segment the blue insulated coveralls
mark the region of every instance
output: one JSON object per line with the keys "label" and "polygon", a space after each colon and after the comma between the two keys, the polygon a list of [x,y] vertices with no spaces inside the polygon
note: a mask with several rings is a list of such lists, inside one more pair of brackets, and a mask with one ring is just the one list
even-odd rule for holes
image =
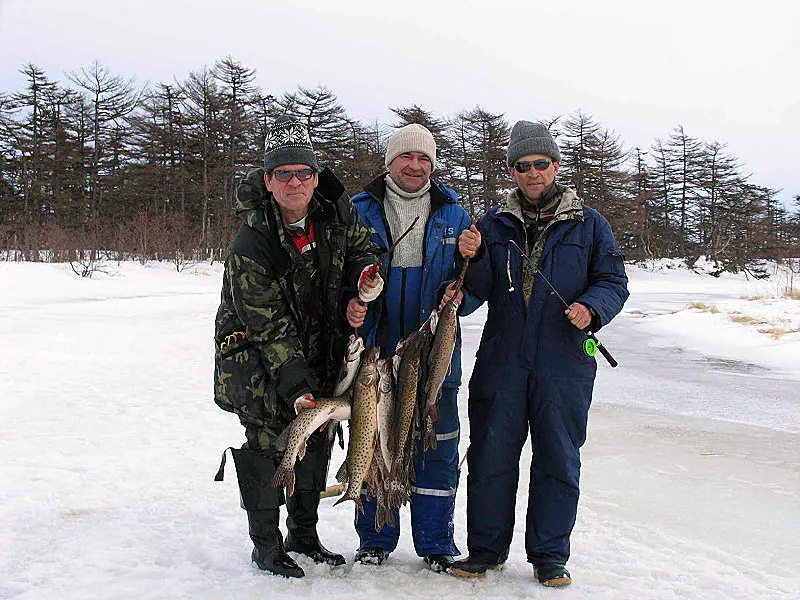
{"label": "blue insulated coveralls", "polygon": [[[584,334],[567,320],[562,303],[537,273],[528,305],[524,304],[521,253],[509,240],[525,248],[525,230],[518,201],[510,195],[505,204],[490,211],[476,224],[482,235],[482,255],[470,264],[465,281],[470,291],[488,303],[488,314],[469,387],[470,446],[468,453],[468,554],[494,564],[506,560],[513,532],[521,450],[530,432],[533,452],[528,495],[525,545],[529,563],[566,562],[569,556],[569,538],[576,519],[579,490],[580,451],[584,442],[596,368],[595,358],[582,353]],[[597,211],[585,206],[573,191],[565,187],[556,215],[548,228],[538,267],[569,304],[578,301],[594,309],[592,332],[607,324],[621,309],[628,295],[623,259],[608,222]]]}
{"label": "blue insulated coveralls", "polygon": [[[381,358],[392,357],[398,342],[420,327],[439,303],[445,286],[457,277],[454,263],[458,236],[470,226],[470,218],[457,201],[457,194],[452,190],[432,180],[430,189],[431,211],[426,224],[421,219],[414,227],[425,226],[424,259],[420,267],[392,267],[390,257],[386,285],[381,304],[371,310],[361,331],[366,332],[366,345],[382,345]],[[457,394],[461,379],[461,333],[459,328],[449,374],[445,380],[439,402],[440,418],[436,425],[437,447],[423,454],[421,439],[418,443],[414,467],[416,478],[411,489],[411,519],[413,540],[417,554],[422,557],[434,554],[459,555],[453,540],[453,517],[458,476],[459,421],[457,407]],[[384,210],[385,176],[380,176],[352,200],[363,222],[373,232],[372,241],[385,253],[392,242]],[[367,501],[362,497],[365,513],[356,512],[355,526],[360,539],[360,547],[378,547],[393,551],[400,536],[398,511],[394,511],[397,527],[384,526],[378,533],[374,527],[376,500]],[[480,304],[470,293],[465,293],[458,315],[468,315]]]}

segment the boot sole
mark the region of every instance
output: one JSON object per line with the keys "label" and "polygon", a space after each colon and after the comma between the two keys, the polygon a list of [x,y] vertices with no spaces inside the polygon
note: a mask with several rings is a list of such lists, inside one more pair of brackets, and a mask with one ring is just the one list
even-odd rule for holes
{"label": "boot sole", "polygon": [[565,587],[571,584],[572,582],[570,577],[560,577],[540,582],[542,586],[549,587]]}
{"label": "boot sole", "polygon": [[485,571],[477,573],[464,570],[457,567],[449,567],[448,573],[456,577],[468,579],[475,579],[484,578],[488,570],[495,571],[501,571],[504,567],[504,562],[487,568]]}

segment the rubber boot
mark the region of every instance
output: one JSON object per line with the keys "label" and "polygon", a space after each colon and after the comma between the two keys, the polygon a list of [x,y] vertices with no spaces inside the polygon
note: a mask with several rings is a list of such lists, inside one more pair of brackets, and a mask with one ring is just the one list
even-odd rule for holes
{"label": "rubber boot", "polygon": [[288,578],[297,578],[304,577],[305,573],[286,552],[283,544],[283,540],[279,527],[279,508],[254,511],[247,511],[249,527],[249,533],[254,545],[251,558],[259,569]]}
{"label": "rubber boot", "polygon": [[276,456],[271,451],[255,451],[248,448],[232,449],[239,487],[242,507],[247,511],[250,537],[255,547],[250,556],[258,568],[276,575],[287,577],[302,577],[306,574],[285,551],[282,534],[279,529],[280,515],[279,508],[284,501],[282,488],[274,488],[271,483],[276,470]]}
{"label": "rubber boot", "polygon": [[320,500],[320,493],[316,491],[298,491],[286,498],[286,504],[288,513],[287,522],[288,535],[286,541],[285,550],[302,554],[309,557],[317,563],[326,563],[332,566],[345,565],[345,556],[327,550],[320,541],[316,529],[318,518],[318,507]]}

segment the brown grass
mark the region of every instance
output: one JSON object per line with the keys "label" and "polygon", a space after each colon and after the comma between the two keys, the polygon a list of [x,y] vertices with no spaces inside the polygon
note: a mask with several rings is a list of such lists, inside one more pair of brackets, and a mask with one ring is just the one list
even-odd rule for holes
{"label": "brown grass", "polygon": [[787,289],[784,293],[784,298],[796,300],[800,300],[800,290],[791,289]]}
{"label": "brown grass", "polygon": [[748,296],[744,295],[739,297],[741,298],[739,299],[744,299],[746,300],[753,301],[765,299],[768,297],[764,295],[756,295]]}
{"label": "brown grass", "polygon": [[792,333],[800,332],[800,328],[786,329],[785,328],[776,326],[777,327],[766,328],[762,328],[758,330],[761,333],[768,334],[774,339],[780,339],[784,335]]}
{"label": "brown grass", "polygon": [[730,313],[729,318],[732,322],[748,325],[764,325],[769,324],[769,321],[746,315],[739,313]]}
{"label": "brown grass", "polygon": [[707,312],[714,313],[714,314],[719,312],[717,307],[713,305],[709,305],[702,302],[693,302],[688,305],[688,308],[692,309],[696,309]]}

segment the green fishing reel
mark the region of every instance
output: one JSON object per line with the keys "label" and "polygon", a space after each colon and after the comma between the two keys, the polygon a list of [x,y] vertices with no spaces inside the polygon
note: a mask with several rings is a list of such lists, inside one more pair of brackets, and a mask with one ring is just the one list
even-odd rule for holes
{"label": "green fishing reel", "polygon": [[585,355],[591,357],[595,356],[598,347],[596,342],[593,338],[587,337],[584,341],[582,345],[582,349]]}

